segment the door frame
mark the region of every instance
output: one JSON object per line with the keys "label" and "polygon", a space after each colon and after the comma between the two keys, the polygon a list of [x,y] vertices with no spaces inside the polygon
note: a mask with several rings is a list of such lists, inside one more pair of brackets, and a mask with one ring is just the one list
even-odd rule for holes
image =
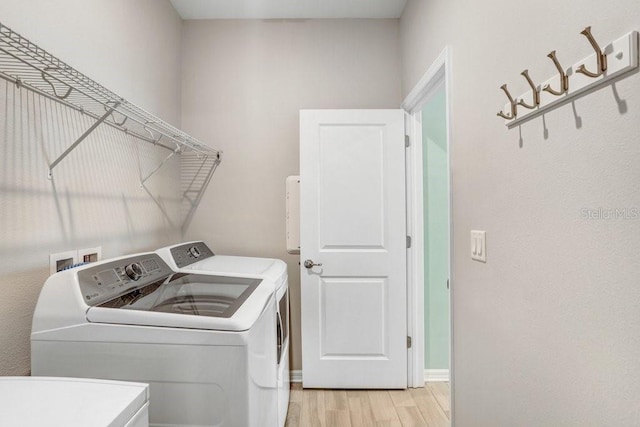
{"label": "door frame", "polygon": [[408,330],[412,340],[412,347],[408,354],[410,387],[424,387],[424,285],[424,258],[423,195],[422,188],[423,176],[422,153],[422,133],[421,122],[416,119],[424,105],[438,89],[444,86],[445,90],[446,104],[447,153],[449,173],[449,286],[450,346],[449,379],[451,386],[451,404],[453,416],[453,399],[454,377],[453,301],[451,297],[455,282],[452,274],[453,254],[453,195],[452,190],[453,174],[452,153],[453,143],[452,126],[451,49],[446,46],[401,104],[406,113],[406,130],[411,142],[407,154],[407,222],[408,232],[412,237],[413,244],[408,256],[407,276],[408,320]]}

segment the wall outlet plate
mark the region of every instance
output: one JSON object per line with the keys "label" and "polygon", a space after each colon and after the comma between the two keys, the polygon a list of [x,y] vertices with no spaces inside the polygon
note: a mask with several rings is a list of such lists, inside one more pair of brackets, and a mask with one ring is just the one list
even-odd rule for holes
{"label": "wall outlet plate", "polygon": [[102,258],[102,253],[101,246],[98,247],[81,249],[77,250],[77,258],[79,263],[87,263],[100,261]]}
{"label": "wall outlet plate", "polygon": [[64,269],[65,268],[77,263],[78,261],[77,255],[79,251],[73,250],[75,251],[69,251],[51,254],[50,254],[49,258],[50,270],[50,274],[53,274]]}
{"label": "wall outlet plate", "polygon": [[486,263],[486,231],[471,230],[471,259],[479,261]]}

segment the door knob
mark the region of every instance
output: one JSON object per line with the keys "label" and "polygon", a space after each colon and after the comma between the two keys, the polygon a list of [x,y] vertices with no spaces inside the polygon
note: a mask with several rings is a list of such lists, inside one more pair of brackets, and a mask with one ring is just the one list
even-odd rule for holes
{"label": "door knob", "polygon": [[322,266],[322,263],[314,263],[312,260],[308,259],[306,260],[305,260],[303,264],[305,268],[310,269],[314,267],[315,266]]}

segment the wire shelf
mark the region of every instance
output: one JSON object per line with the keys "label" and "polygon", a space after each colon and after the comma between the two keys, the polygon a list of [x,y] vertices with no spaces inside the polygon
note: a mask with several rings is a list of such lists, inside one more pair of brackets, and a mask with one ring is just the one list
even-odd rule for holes
{"label": "wire shelf", "polygon": [[0,23],[0,78],[64,105],[94,119],[94,123],[56,159],[49,164],[49,178],[51,179],[53,169],[90,134],[99,126],[103,124],[113,127],[133,137],[170,151],[169,155],[150,173],[146,177],[141,176],[141,186],[155,199],[144,184],[147,180],[165,165],[169,158],[177,154],[184,154],[185,160],[190,167],[181,172],[183,206],[185,206],[183,230],[187,227],[215,170],[220,163],[222,151],[209,146],[114,93],[9,28]]}
{"label": "wire shelf", "polygon": [[219,160],[222,152],[205,144],[114,93],[15,32],[0,23],[0,77],[14,83],[19,87],[24,87],[90,116],[135,137],[173,151],[192,150],[204,155],[213,156]]}

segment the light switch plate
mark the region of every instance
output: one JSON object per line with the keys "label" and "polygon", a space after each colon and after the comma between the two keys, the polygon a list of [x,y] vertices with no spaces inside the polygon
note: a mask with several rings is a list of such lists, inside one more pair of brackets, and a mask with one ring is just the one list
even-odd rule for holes
{"label": "light switch plate", "polygon": [[486,231],[471,230],[471,259],[479,261],[486,263]]}

